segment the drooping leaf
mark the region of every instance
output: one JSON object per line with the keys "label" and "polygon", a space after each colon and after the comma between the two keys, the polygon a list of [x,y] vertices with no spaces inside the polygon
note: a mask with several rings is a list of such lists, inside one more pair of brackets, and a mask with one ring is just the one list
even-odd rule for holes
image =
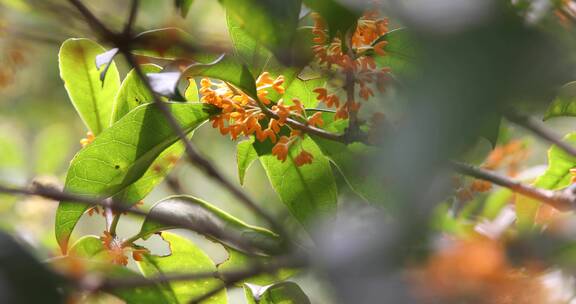
{"label": "drooping leaf", "polygon": [[373,43],[373,45],[381,41],[387,41],[387,45],[384,47],[385,55],[381,56],[375,55],[375,60],[380,67],[387,67],[391,69],[392,74],[397,75],[404,75],[413,72],[417,57],[417,51],[413,40],[407,30],[403,29],[395,29],[382,36]]}
{"label": "drooping leaf", "polygon": [[[143,104],[150,103],[154,101],[153,97],[143,82],[134,70],[131,70],[124,79],[118,92],[115,98],[114,105],[112,123],[113,124],[132,110]],[[156,73],[161,71],[161,67],[152,64],[140,65],[140,67],[143,73]]]}
{"label": "drooping leaf", "polygon": [[180,11],[181,16],[184,18],[186,18],[192,4],[193,4],[194,0],[175,0],[175,4],[176,8]]}
{"label": "drooping leaf", "polygon": [[[171,253],[165,256],[157,256],[149,254],[145,254],[143,260],[138,263],[140,270],[146,277],[150,277],[165,274],[188,273],[203,273],[216,271],[216,267],[214,263],[202,250],[189,240],[175,234],[164,232],[161,235],[164,240],[169,243]],[[216,278],[188,281],[171,282],[163,285],[165,294],[167,298],[176,298],[175,303],[186,303],[210,291],[222,283]],[[227,296],[225,288],[223,291],[207,299],[206,302],[211,303],[227,303]]]}
{"label": "drooping leaf", "polygon": [[100,79],[100,71],[96,68],[95,61],[96,56],[104,52],[106,50],[96,43],[87,39],[68,39],[62,45],[59,54],[60,77],[64,80],[65,87],[74,106],[82,119],[89,129],[96,135],[100,133],[109,126],[111,118],[114,97],[118,90],[120,85],[120,80],[117,68],[113,62],[109,68],[104,83]]}
{"label": "drooping leaf", "polygon": [[311,220],[320,218],[329,215],[335,210],[337,202],[337,190],[336,185],[328,159],[323,155],[319,147],[309,137],[305,137],[301,143],[301,148],[311,154],[314,158],[311,164],[298,167],[294,160],[300,152],[300,149],[292,148],[289,152],[287,159],[283,162],[279,160],[273,154],[260,155],[259,159],[265,170],[274,189],[288,209],[296,219],[306,226]]}
{"label": "drooping leaf", "polygon": [[[228,258],[223,262],[217,265],[218,271],[223,272],[229,271],[231,272],[249,268],[256,262],[262,265],[267,265],[274,259],[264,256],[249,256],[242,252],[227,246],[224,246],[228,254]],[[249,278],[238,283],[237,285],[241,285],[244,283],[248,283],[262,285],[266,285],[280,282],[289,278],[296,274],[298,270],[286,268],[282,268],[275,272],[263,274]]]}
{"label": "drooping leaf", "polygon": [[[80,151],[72,161],[66,178],[65,191],[90,197],[108,197],[116,194],[139,179],[158,156],[179,139],[165,118],[154,103],[138,107],[129,113],[95,139],[95,141]],[[87,205],[71,202],[61,202],[56,213],[56,238],[62,250],[66,252],[68,240],[73,229],[83,212],[87,209]],[[208,114],[203,111],[201,104],[176,103],[166,103],[168,108],[186,133],[190,132],[207,120]]]}
{"label": "drooping leaf", "polygon": [[163,28],[143,32],[137,35],[134,39],[133,46],[135,54],[151,57],[170,59],[183,59],[194,60],[196,55],[200,48],[191,35],[179,28]]}
{"label": "drooping leaf", "polygon": [[548,108],[544,116],[544,120],[555,117],[568,116],[576,116],[576,82],[570,82],[563,86],[560,90],[557,97],[553,100],[551,105]]}
{"label": "drooping leaf", "polygon": [[340,1],[332,0],[304,0],[303,2],[310,8],[322,16],[328,25],[330,37],[334,37],[339,31],[341,35],[345,35],[351,28],[355,26],[360,14],[340,4]]}
{"label": "drooping leaf", "polygon": [[173,225],[168,225],[156,222],[147,217],[142,225],[139,235],[143,238],[147,238],[150,235],[157,232],[178,228],[193,228],[193,230],[206,236],[224,243],[237,249],[243,249],[242,244],[238,244],[236,240],[240,238],[250,246],[268,252],[277,252],[279,248],[279,239],[277,235],[268,230],[247,224],[243,222],[222,210],[200,199],[189,196],[172,196],[157,202],[151,209],[149,213],[152,217],[157,215],[161,216],[170,217],[176,223]]}
{"label": "drooping leaf", "polygon": [[[543,189],[555,190],[563,188],[569,185],[571,178],[570,169],[576,168],[576,157],[570,155],[560,148],[553,146],[548,150],[548,167],[544,174],[536,179],[533,185],[538,188]],[[518,227],[523,230],[528,230],[535,226],[535,218],[542,203],[528,197],[517,194],[515,205],[516,206],[517,220]],[[563,140],[571,144],[576,144],[576,133],[569,133]]]}
{"label": "drooping leaf", "polygon": [[258,155],[256,151],[253,146],[254,138],[251,137],[250,139],[243,141],[239,142],[237,146],[237,160],[238,174],[239,180],[241,185],[243,185],[246,172],[253,162],[258,159]]}
{"label": "drooping leaf", "polygon": [[248,304],[309,304],[311,303],[308,297],[296,283],[292,282],[283,282],[266,286],[260,286],[252,284],[244,284],[244,290]]}
{"label": "drooping leaf", "polygon": [[236,24],[257,41],[271,50],[281,62],[290,63],[292,55],[290,51],[293,43],[295,39],[301,5],[301,0],[286,0],[282,1],[266,0],[221,0],[222,4],[227,8],[227,14],[229,19],[234,19]]}
{"label": "drooping leaf", "polygon": [[257,97],[255,79],[246,65],[239,62],[235,58],[228,56],[224,56],[209,64],[198,64],[190,66],[184,73],[182,77],[199,77],[197,76],[213,78],[228,82],[236,86],[244,92],[252,97]]}

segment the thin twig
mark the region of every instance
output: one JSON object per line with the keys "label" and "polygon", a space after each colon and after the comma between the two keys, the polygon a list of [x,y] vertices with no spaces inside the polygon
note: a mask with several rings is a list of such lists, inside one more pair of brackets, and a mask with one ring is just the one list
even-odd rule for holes
{"label": "thin twig", "polygon": [[576,199],[575,193],[574,192],[575,188],[571,187],[556,191],[537,188],[533,186],[522,183],[491,171],[458,162],[452,162],[451,165],[456,172],[483,180],[491,182],[500,186],[505,187],[515,192],[542,202],[562,211],[567,211],[574,210]]}
{"label": "thin twig", "polygon": [[124,35],[128,37],[130,37],[131,36],[133,27],[137,16],[139,4],[139,0],[132,0],[128,20],[124,28]]}
{"label": "thin twig", "polygon": [[510,121],[530,131],[539,137],[557,146],[569,154],[576,157],[576,148],[570,144],[562,140],[562,138],[551,130],[535,119],[518,113],[512,112],[506,114],[506,118]]}

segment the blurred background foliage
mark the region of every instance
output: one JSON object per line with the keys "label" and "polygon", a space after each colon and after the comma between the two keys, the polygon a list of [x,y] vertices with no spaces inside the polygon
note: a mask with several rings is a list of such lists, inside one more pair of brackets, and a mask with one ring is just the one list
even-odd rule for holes
{"label": "blurred background foliage", "polygon": [[[414,281],[456,280],[454,284],[482,279],[468,267],[487,259],[495,262],[479,270],[512,267],[500,261],[503,250],[490,244],[479,243],[465,244],[445,254],[433,252],[445,242],[445,235],[465,238],[478,229],[497,229],[481,223],[505,217],[514,197],[508,190],[493,186],[489,191],[467,191],[472,179],[459,180],[464,185],[451,194],[453,180],[445,165],[449,159],[457,159],[478,165],[485,164],[497,150],[512,158],[506,165],[495,169],[529,183],[546,171],[548,145],[501,117],[512,108],[542,119],[564,84],[575,79],[576,41],[575,29],[576,11],[573,1],[481,1],[381,1],[383,15],[390,18],[395,27],[406,27],[411,40],[397,51],[413,55],[412,61],[395,76],[393,86],[364,107],[362,116],[383,109],[397,133],[383,139],[383,154],[355,166],[368,169],[375,179],[389,181],[386,201],[393,201],[394,219],[380,209],[366,206],[362,199],[348,189],[342,177],[336,173],[342,214],[337,220],[319,225],[315,239],[319,242],[312,258],[320,276],[302,275],[294,278],[314,303],[334,303],[336,298],[343,303],[375,303],[384,296],[389,303],[411,303],[412,296],[405,285],[404,272],[414,270]],[[86,131],[70,103],[60,79],[56,60],[59,46],[67,37],[86,37],[98,40],[85,24],[73,18],[61,18],[70,13],[64,1],[2,0],[0,4],[0,182],[19,185],[39,181],[61,187],[67,167]],[[217,1],[195,0],[186,18],[182,18],[171,1],[142,0],[136,31],[178,26],[203,44],[231,50],[224,8]],[[58,254],[52,226],[57,203],[36,197],[19,198],[0,194],[0,227],[33,248],[41,260]],[[249,223],[262,224],[232,196],[191,166],[181,161],[170,176],[179,181],[183,191],[205,199]],[[235,144],[205,125],[196,132],[193,143],[231,179],[237,180]],[[257,201],[289,225],[298,227],[272,189],[261,166],[256,164],[249,170],[243,188]],[[85,1],[102,20],[116,30],[121,30],[130,1]],[[307,2],[312,9],[321,11],[325,2],[339,7],[329,24],[346,27],[347,18],[356,16],[370,5],[369,1],[329,1]],[[518,241],[516,256],[535,254],[553,265],[576,259],[571,251],[560,256],[535,250],[533,244],[549,244],[538,237]],[[558,293],[572,293],[555,303],[568,303],[575,296],[573,272],[558,273],[558,268],[549,268],[541,278],[555,282]],[[82,218],[74,236],[89,234],[100,235],[104,220],[100,215]],[[179,232],[192,239],[217,261],[225,260],[226,255],[221,247],[191,233]],[[574,117],[556,117],[546,121],[546,125],[562,135],[574,131]],[[138,231],[140,220],[129,216],[120,223],[119,232],[123,238]],[[146,207],[173,192],[164,182],[145,201]],[[279,59],[294,54],[284,46],[288,38],[279,36],[272,40]],[[485,280],[486,286],[472,287],[496,293],[501,281]],[[160,253],[167,250],[161,240],[153,239],[149,245]],[[263,18],[272,31],[281,31],[281,23]],[[236,290],[231,296],[231,303],[240,303],[244,291]],[[128,71],[126,64],[118,61],[122,79]],[[532,285],[516,282],[507,291]],[[432,252],[427,264],[418,259]],[[441,284],[430,289],[443,293]],[[507,303],[539,303],[518,300]],[[486,301],[473,298],[471,304]],[[573,235],[565,244],[572,246]],[[397,62],[381,62],[383,66]],[[561,283],[570,286],[561,290]]]}

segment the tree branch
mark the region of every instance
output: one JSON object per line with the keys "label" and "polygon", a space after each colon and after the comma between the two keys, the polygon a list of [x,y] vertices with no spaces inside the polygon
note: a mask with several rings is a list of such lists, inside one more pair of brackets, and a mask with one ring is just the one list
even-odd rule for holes
{"label": "tree branch", "polygon": [[556,191],[536,188],[530,185],[527,185],[491,171],[479,168],[466,164],[458,162],[451,162],[451,167],[458,173],[494,183],[498,185],[509,189],[515,192],[534,199],[551,206],[561,211],[569,211],[574,210],[576,203],[576,186],[571,186],[561,190]]}
{"label": "tree branch", "polygon": [[576,157],[576,148],[570,144],[563,141],[561,137],[549,129],[541,123],[534,118],[517,113],[511,112],[506,114],[506,118],[510,121],[530,131],[539,137],[557,146],[569,154]]}

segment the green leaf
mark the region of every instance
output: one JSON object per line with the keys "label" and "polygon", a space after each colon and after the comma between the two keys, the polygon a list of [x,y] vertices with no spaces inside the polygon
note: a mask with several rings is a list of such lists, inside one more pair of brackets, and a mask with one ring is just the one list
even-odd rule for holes
{"label": "green leaf", "polygon": [[380,56],[375,55],[375,60],[380,67],[389,67],[394,75],[402,75],[413,72],[415,63],[417,56],[414,41],[407,30],[403,29],[395,29],[382,36],[373,43],[373,45],[383,40],[388,42],[384,49],[386,55]]}
{"label": "green leaf", "polygon": [[548,108],[544,116],[544,120],[555,117],[568,116],[576,116],[576,81],[565,84],[560,90],[558,96],[554,99],[552,103]]}
{"label": "green leaf", "polygon": [[244,290],[248,304],[309,304],[311,303],[308,297],[296,283],[290,282],[283,282],[272,285],[266,286],[261,286],[250,284],[244,284]]}
{"label": "green leaf", "polygon": [[184,18],[186,18],[192,4],[193,4],[194,0],[175,0],[175,4],[176,8],[180,11],[181,16]]}
{"label": "green leaf", "polygon": [[134,39],[133,52],[136,54],[151,57],[167,59],[194,59],[200,48],[191,35],[179,28],[163,28],[143,32],[137,35]]}
{"label": "green leaf", "polygon": [[[141,105],[153,102],[154,100],[152,95],[147,88],[147,87],[134,70],[132,69],[123,81],[121,86],[115,99],[113,113],[112,124],[116,122],[121,118],[132,110]],[[140,65],[142,72],[147,73],[156,73],[161,71],[161,67],[152,64]]]}
{"label": "green leaf", "polygon": [[[569,170],[576,167],[576,157],[570,155],[560,148],[554,145],[548,150],[548,167],[544,174],[536,179],[533,185],[538,188],[543,189],[555,190],[563,188],[570,185],[571,175]],[[517,194],[516,203],[517,223],[519,228],[523,230],[529,230],[534,227],[534,221],[541,204],[539,201]],[[563,140],[573,145],[576,144],[576,133],[569,133]]]}
{"label": "green leaf", "polygon": [[296,166],[294,160],[301,150],[299,147],[293,147],[289,152],[287,159],[283,162],[279,160],[272,154],[260,155],[259,159],[263,166],[274,189],[293,216],[304,225],[310,224],[313,219],[317,219],[330,214],[336,209],[337,201],[337,188],[329,161],[325,158],[320,149],[310,137],[305,137],[301,143],[301,148],[312,154],[313,158],[312,163],[300,167]]}
{"label": "green leaf", "polygon": [[[223,272],[229,271],[232,272],[248,268],[257,263],[264,265],[270,264],[274,259],[266,256],[249,256],[246,254],[231,247],[225,246],[225,248],[228,254],[228,258],[223,262],[218,265],[218,271]],[[276,283],[287,279],[299,272],[295,269],[283,268],[275,272],[258,275],[242,281],[237,284],[248,283],[262,285],[266,285]]]}
{"label": "green leaf", "polygon": [[313,108],[317,106],[319,102],[317,99],[317,94],[312,91],[317,88],[322,87],[327,80],[323,78],[316,78],[307,80],[303,80],[299,78],[295,78],[290,84],[287,88],[283,97],[284,101],[289,101],[294,98],[299,99],[302,103],[305,108]]}
{"label": "green leaf", "polygon": [[213,78],[228,82],[234,85],[253,98],[257,98],[255,79],[246,65],[243,64],[234,58],[229,56],[224,56],[224,57],[212,64],[197,64],[190,67],[183,73],[183,77],[197,77],[199,76]]}
{"label": "green leaf", "polygon": [[330,37],[334,37],[338,32],[342,35],[346,34],[349,29],[356,26],[356,23],[360,16],[360,14],[340,4],[340,1],[332,0],[304,0],[304,4],[322,16],[328,25]]}
{"label": "green leaf", "polygon": [[277,58],[282,62],[289,62],[291,59],[290,51],[295,38],[301,6],[301,0],[286,0],[282,1],[268,0],[222,0],[223,5],[226,7],[228,18],[235,20],[236,24],[252,37],[256,41],[273,51]]}
{"label": "green leaf", "polygon": [[[65,191],[89,197],[108,197],[116,194],[139,179],[158,156],[179,139],[155,104],[147,104],[139,107],[129,113],[95,139],[95,141],[80,151],[72,161],[66,178]],[[70,235],[77,222],[88,206],[84,204],[69,202],[61,202],[56,213],[56,238],[61,248],[65,253]],[[174,103],[166,103],[168,108],[187,134],[207,120],[208,114],[203,111],[201,104]]]}
{"label": "green leaf", "polygon": [[102,241],[99,237],[92,235],[86,235],[77,240],[70,248],[67,255],[71,256],[90,259],[99,254],[105,251]]}
{"label": "green leaf", "polygon": [[[146,277],[150,277],[165,274],[190,273],[197,273],[216,272],[216,267],[214,263],[202,250],[189,240],[172,233],[164,232],[161,235],[164,240],[169,243],[171,254],[164,256],[157,256],[148,254],[144,255],[144,260],[137,263],[141,271]],[[203,295],[223,283],[219,280],[214,278],[200,280],[172,282],[164,285],[167,297],[176,299],[176,303],[187,303],[191,300]],[[207,299],[205,303],[227,303],[227,295],[225,289],[223,291]]]}
{"label": "green leaf", "polygon": [[133,205],[146,197],[166,176],[174,167],[176,163],[181,157],[184,152],[184,146],[181,141],[178,141],[162,152],[147,170],[142,177],[132,184],[128,186],[120,192],[115,195],[113,200],[121,202],[127,205]]}
{"label": "green leaf", "polygon": [[196,83],[194,79],[191,78],[185,92],[185,97],[186,101],[191,102],[200,102],[200,98],[198,88]]}
{"label": "green leaf", "polygon": [[120,85],[120,80],[118,71],[114,62],[109,68],[103,83],[100,79],[100,71],[96,68],[95,61],[96,56],[104,52],[105,49],[93,41],[86,39],[68,39],[62,44],[59,54],[59,58],[60,76],[64,81],[67,92],[74,106],[82,119],[87,126],[95,135],[99,134],[110,125],[114,97],[118,90]]}
{"label": "green leaf", "polygon": [[258,155],[256,151],[253,146],[254,140],[253,136],[249,139],[244,141],[239,142],[237,146],[237,160],[238,174],[239,180],[241,185],[245,184],[244,183],[245,174],[247,170],[256,159],[258,159]]}
{"label": "green leaf", "polygon": [[[150,216],[157,216],[170,217],[177,223],[182,223],[169,226],[146,218],[142,226],[139,234],[142,238],[146,238],[152,234],[161,231],[179,228],[194,228],[193,230],[206,236],[224,243],[237,249],[243,249],[241,245],[236,243],[234,239],[241,238],[247,242],[249,246],[261,249],[266,252],[278,252],[280,241],[277,235],[268,230],[247,224],[243,222],[222,210],[200,199],[189,196],[172,196],[158,202],[153,206],[149,212]],[[232,239],[225,238],[226,235],[233,235]]]}
{"label": "green leaf", "polygon": [[243,61],[250,69],[253,75],[260,75],[268,64],[271,59],[272,61],[272,53],[267,48],[263,46],[247,33],[246,32],[235,17],[231,17],[227,9],[227,21],[228,31],[233,43],[235,55]]}

